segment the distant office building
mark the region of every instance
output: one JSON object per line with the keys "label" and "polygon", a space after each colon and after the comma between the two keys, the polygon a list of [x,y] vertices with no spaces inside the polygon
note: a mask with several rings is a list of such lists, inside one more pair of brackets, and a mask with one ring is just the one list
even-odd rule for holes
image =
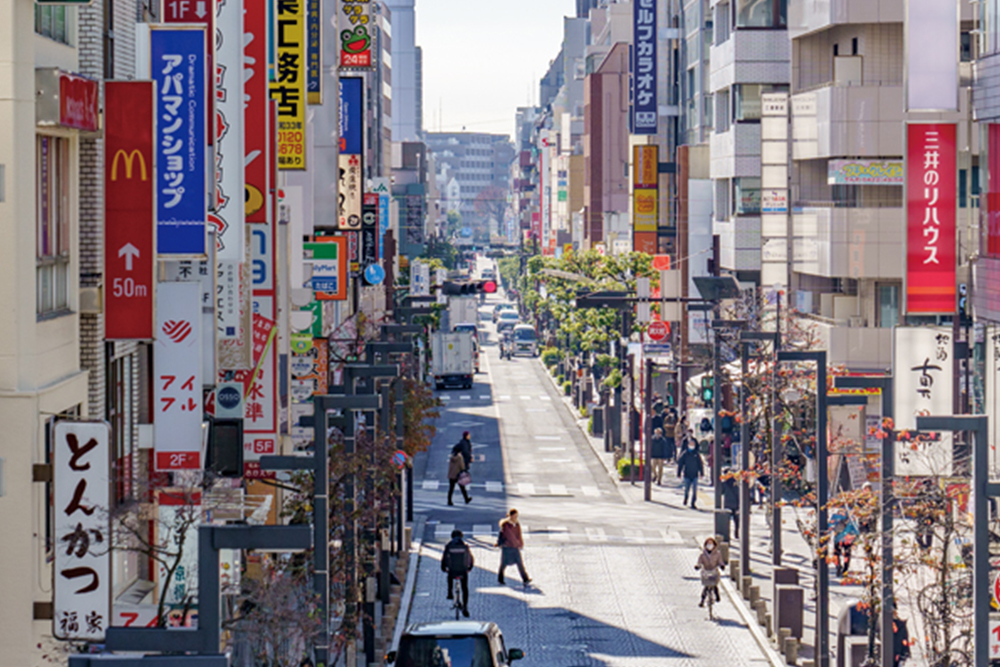
{"label": "distant office building", "polygon": [[415,141],[421,138],[423,130],[422,105],[422,55],[415,39],[415,0],[386,0],[385,4],[391,12],[392,28],[391,50],[392,68],[392,137],[394,141]]}

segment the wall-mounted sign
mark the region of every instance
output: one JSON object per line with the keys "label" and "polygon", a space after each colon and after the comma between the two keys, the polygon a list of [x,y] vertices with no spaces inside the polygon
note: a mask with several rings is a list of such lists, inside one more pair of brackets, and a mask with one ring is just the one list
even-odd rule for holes
{"label": "wall-mounted sign", "polygon": [[[894,329],[893,350],[893,376],[895,411],[895,425],[897,432],[916,429],[916,416],[946,415],[951,413],[953,396],[953,379],[952,366],[953,340],[950,328],[936,327],[898,327]],[[923,434],[931,439],[920,441],[898,441],[896,445],[896,476],[950,476],[952,472],[952,432]]]}
{"label": "wall-mounted sign", "polygon": [[658,146],[654,145],[637,145],[633,147],[633,186],[636,188],[658,188]]}
{"label": "wall-mounted sign", "polygon": [[188,26],[168,28],[151,24],[150,29],[150,74],[156,89],[156,131],[155,135],[157,187],[156,198],[157,252],[161,255],[204,255],[207,204],[206,171],[206,40],[204,27]]}
{"label": "wall-mounted sign", "polygon": [[245,104],[244,111],[244,140],[245,162],[244,172],[245,202],[245,218],[247,223],[263,223],[267,221],[269,194],[269,158],[274,149],[273,128],[269,127],[267,67],[267,22],[268,4],[266,0],[243,0],[244,58],[243,62],[244,74],[243,91]]}
{"label": "wall-mounted sign", "polygon": [[277,132],[278,150],[277,156],[278,170],[306,170],[306,137],[305,120],[307,67],[306,62],[306,27],[305,0],[286,0],[276,4],[276,78],[270,85],[271,98],[277,102]]}
{"label": "wall-mounted sign", "polygon": [[657,84],[657,4],[655,0],[633,0],[634,38],[632,76],[633,86],[633,133],[643,135],[656,134],[658,115]]}
{"label": "wall-mounted sign", "polygon": [[340,69],[370,69],[373,65],[373,36],[374,20],[372,16],[372,0],[340,0],[341,14],[339,23],[340,61]]}
{"label": "wall-mounted sign", "polygon": [[363,179],[361,163],[361,156],[357,154],[342,154],[338,156],[339,170],[339,209],[338,227],[342,230],[360,230],[362,223],[361,217],[362,211],[362,191]]}
{"label": "wall-mounted sign", "polygon": [[829,160],[828,165],[828,185],[856,184],[903,185],[904,181],[904,173],[903,162],[899,160]]}
{"label": "wall-mounted sign", "polygon": [[307,98],[308,104],[322,104],[322,27],[321,15],[322,11],[322,0],[306,0],[307,58]]}
{"label": "wall-mounted sign", "polygon": [[378,254],[378,222],[379,196],[373,193],[365,193],[363,197],[362,224],[360,235],[359,260],[361,273],[365,271],[368,267],[374,265],[379,261]]}
{"label": "wall-mounted sign", "polygon": [[378,196],[378,225],[379,229],[378,240],[378,255],[380,262],[384,257],[384,237],[390,226],[390,188],[389,179],[385,178],[372,179],[372,185],[371,192]]}
{"label": "wall-mounted sign", "polygon": [[110,622],[110,602],[112,590],[109,521],[111,478],[110,428],[106,422],[75,422],[63,421],[55,424],[52,436],[54,533],[53,594],[53,635],[60,640],[82,640],[100,643]]}
{"label": "wall-mounted sign", "polygon": [[36,69],[35,77],[36,85],[36,103],[35,107],[36,121],[37,125],[56,125],[62,127],[87,131],[97,131],[99,127],[99,110],[98,106],[99,92],[98,81],[53,68]]}
{"label": "wall-mounted sign", "polygon": [[153,116],[154,96],[153,83],[146,81],[107,81],[105,85],[104,111],[105,115],[104,153],[105,215],[104,265],[105,269],[104,311],[105,315],[105,337],[110,340],[121,339],[151,340],[154,336],[154,225]]}
{"label": "wall-mounted sign", "polygon": [[348,257],[349,253],[348,240],[345,236],[322,237],[315,242],[304,244],[306,260],[312,267],[312,276],[310,284],[316,295],[316,300],[343,300],[347,298],[348,271]]}
{"label": "wall-mounted sign", "polygon": [[633,192],[633,228],[635,232],[656,232],[658,212],[657,189],[643,189],[635,188]]}
{"label": "wall-mounted sign", "polygon": [[201,285],[195,282],[164,283],[157,284],[157,323],[154,350],[155,377],[154,384],[154,430],[155,468],[159,470],[201,469],[202,418],[201,335]]}

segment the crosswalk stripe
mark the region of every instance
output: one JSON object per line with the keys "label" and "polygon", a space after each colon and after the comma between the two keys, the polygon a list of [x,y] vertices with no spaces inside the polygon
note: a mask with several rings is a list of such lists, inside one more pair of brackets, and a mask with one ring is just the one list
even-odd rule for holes
{"label": "crosswalk stripe", "polygon": [[585,496],[594,497],[598,497],[601,495],[600,491],[597,487],[591,486],[584,486],[581,490]]}
{"label": "crosswalk stripe", "polygon": [[550,539],[554,541],[568,541],[569,539],[568,527],[557,527],[549,526],[547,529],[550,535]]}
{"label": "crosswalk stripe", "polygon": [[449,523],[440,523],[435,526],[435,536],[436,538],[442,535],[450,536],[451,532],[455,529],[455,524]]}
{"label": "crosswalk stripe", "polygon": [[500,401],[501,400],[510,400],[512,396],[508,395],[502,395],[498,397]]}
{"label": "crosswalk stripe", "polygon": [[488,400],[490,399],[490,395],[488,394],[483,394],[485,395],[481,395],[478,397],[482,400]]}
{"label": "crosswalk stripe", "polygon": [[567,486],[560,484],[549,484],[550,493],[553,495],[567,495]]}
{"label": "crosswalk stripe", "polygon": [[562,436],[554,435],[537,435],[533,438],[537,440],[554,441],[562,440]]}
{"label": "crosswalk stripe", "polygon": [[472,535],[477,537],[480,536],[492,537],[493,533],[493,529],[492,525],[488,524],[477,524],[473,526]]}
{"label": "crosswalk stripe", "polygon": [[471,395],[462,395],[458,397],[461,400],[469,400],[471,399]]}
{"label": "crosswalk stripe", "polygon": [[486,491],[492,493],[503,493],[503,485],[501,482],[489,481],[485,483]]}
{"label": "crosswalk stripe", "polygon": [[535,494],[535,487],[533,483],[518,483],[518,493],[522,495],[531,495]]}
{"label": "crosswalk stripe", "polygon": [[586,533],[589,541],[594,542],[602,542],[607,541],[607,536],[604,530],[601,528],[586,527]]}
{"label": "crosswalk stripe", "polygon": [[540,396],[539,398],[544,401],[550,401],[552,400],[551,397],[542,395],[544,396]]}
{"label": "crosswalk stripe", "polygon": [[645,533],[641,530],[635,529],[624,528],[623,533],[627,541],[634,542],[641,542],[645,541]]}
{"label": "crosswalk stripe", "polygon": [[528,401],[532,400],[532,396],[522,395],[519,397],[523,400],[527,400]]}
{"label": "crosswalk stripe", "polygon": [[439,488],[440,482],[437,480],[424,480],[422,485],[422,489],[426,491],[435,491]]}

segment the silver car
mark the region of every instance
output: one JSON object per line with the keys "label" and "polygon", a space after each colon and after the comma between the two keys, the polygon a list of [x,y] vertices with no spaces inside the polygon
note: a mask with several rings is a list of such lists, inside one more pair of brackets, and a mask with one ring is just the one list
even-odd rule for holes
{"label": "silver car", "polygon": [[464,621],[448,621],[446,622],[413,624],[406,628],[396,651],[391,651],[386,657],[386,662],[397,667],[437,667],[444,664],[453,667],[504,667],[525,656],[521,649],[506,649],[500,628],[494,622]]}

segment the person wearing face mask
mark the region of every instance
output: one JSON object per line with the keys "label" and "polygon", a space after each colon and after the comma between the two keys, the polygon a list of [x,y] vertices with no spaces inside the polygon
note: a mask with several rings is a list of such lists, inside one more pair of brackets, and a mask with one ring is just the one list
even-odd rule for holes
{"label": "person wearing face mask", "polygon": [[708,595],[714,594],[716,602],[720,601],[718,586],[720,579],[720,571],[725,565],[715,539],[710,537],[704,541],[703,550],[698,559],[695,569],[700,570],[703,589],[699,606],[703,608]]}
{"label": "person wearing face mask", "polygon": [[678,468],[678,477],[682,477],[684,493],[684,504],[687,505],[689,493],[691,497],[690,507],[696,509],[698,477],[704,476],[704,467],[702,459],[697,449],[697,443],[692,434],[688,433],[684,441],[684,450],[677,460]]}

